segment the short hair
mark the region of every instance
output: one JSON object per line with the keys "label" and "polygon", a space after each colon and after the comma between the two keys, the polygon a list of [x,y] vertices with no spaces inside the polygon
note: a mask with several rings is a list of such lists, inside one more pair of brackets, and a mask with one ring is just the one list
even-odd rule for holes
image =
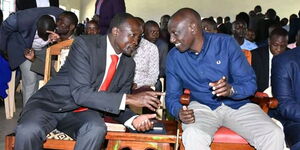
{"label": "short hair", "polygon": [[98,22],[95,20],[91,20],[86,23],[88,24],[94,24],[98,25]]}
{"label": "short hair", "polygon": [[255,6],[254,10],[257,14],[257,12],[261,12],[262,10],[261,6],[260,5],[256,5],[258,6]]}
{"label": "short hair", "polygon": [[37,24],[37,29],[42,29],[43,31],[47,31],[47,30],[51,31],[55,31],[54,30],[56,27],[54,19],[50,16],[48,15],[45,15],[41,16],[38,20],[36,26]]}
{"label": "short hair", "polygon": [[225,22],[228,21],[230,21],[230,17],[228,16],[227,16],[224,18]]}
{"label": "short hair", "polygon": [[152,26],[157,26],[159,29],[159,27],[158,23],[152,20],[150,20],[146,22],[144,26],[145,29]]}
{"label": "short hair", "polygon": [[115,27],[119,28],[117,27],[119,27],[125,22],[129,19],[134,19],[134,16],[130,15],[132,14],[126,13],[118,13],[120,14],[116,14],[113,18],[110,23],[110,25],[108,29],[108,33],[111,33],[112,29]]}
{"label": "short hair", "polygon": [[276,11],[273,9],[271,8],[267,10],[266,15],[269,19],[275,20],[276,18]]}
{"label": "short hair", "polygon": [[141,17],[135,17],[139,23],[143,26],[144,26],[145,22]]}
{"label": "short hair", "polygon": [[243,20],[237,20],[232,23],[232,27],[233,29],[236,25],[237,24],[243,24],[246,29],[247,27],[247,23]]}
{"label": "short hair", "polygon": [[175,16],[179,16],[183,18],[186,18],[195,20],[198,26],[201,27],[201,17],[199,13],[193,9],[191,8],[189,8],[185,7],[187,8],[182,8],[178,10],[178,11],[173,14],[171,18],[173,18]]}
{"label": "short hair", "polygon": [[271,39],[276,36],[287,37],[288,36],[288,32],[284,29],[281,27],[277,27],[279,28],[275,28],[270,34],[270,39]]}
{"label": "short hair", "polygon": [[241,12],[237,15],[236,16],[236,20],[244,20],[242,21],[246,22],[247,26],[249,26],[249,21],[250,19],[249,15],[245,12]]}
{"label": "short hair", "polygon": [[76,14],[70,11],[65,11],[61,13],[60,16],[63,15],[61,16],[66,16],[71,22],[71,24],[75,25],[76,27],[78,23],[78,19],[76,15]]}
{"label": "short hair", "polygon": [[202,26],[204,22],[205,23],[206,23],[210,26],[215,30],[217,30],[217,24],[213,19],[209,18],[206,18],[202,19]]}

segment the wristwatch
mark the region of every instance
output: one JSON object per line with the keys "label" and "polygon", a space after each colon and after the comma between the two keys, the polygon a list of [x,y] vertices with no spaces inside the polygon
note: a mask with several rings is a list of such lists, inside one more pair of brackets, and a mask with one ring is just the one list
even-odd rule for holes
{"label": "wristwatch", "polygon": [[232,87],[234,86],[231,86],[229,96],[232,96],[235,92],[234,88]]}

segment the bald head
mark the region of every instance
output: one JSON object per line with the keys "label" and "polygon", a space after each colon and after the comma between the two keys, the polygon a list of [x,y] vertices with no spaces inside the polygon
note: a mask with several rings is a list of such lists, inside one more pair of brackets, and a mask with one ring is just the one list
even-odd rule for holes
{"label": "bald head", "polygon": [[199,14],[194,10],[190,8],[183,8],[179,10],[174,14],[173,14],[168,24],[168,30],[170,34],[170,42],[174,43],[178,50],[182,52],[186,51],[186,50],[190,49],[195,52],[199,52],[201,49],[203,41],[203,38],[201,28],[201,18]]}
{"label": "bald head", "polygon": [[190,8],[183,8],[179,10],[174,14],[172,15],[171,20],[175,18],[179,18],[183,20],[189,21],[190,23],[194,23],[200,27],[201,27],[201,17],[199,13],[194,10]]}

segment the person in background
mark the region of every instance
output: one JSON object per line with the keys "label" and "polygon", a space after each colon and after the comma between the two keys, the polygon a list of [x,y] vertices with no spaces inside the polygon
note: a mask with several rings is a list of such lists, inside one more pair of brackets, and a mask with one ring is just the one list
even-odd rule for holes
{"label": "person in background", "polygon": [[170,42],[169,38],[170,40],[170,35],[168,31],[168,22],[170,18],[170,15],[166,15],[168,14],[161,16],[159,25],[160,27],[160,36],[159,34],[160,39],[161,39],[168,43],[168,48],[169,50],[175,46]]}
{"label": "person in background", "polygon": [[300,83],[300,47],[291,50],[287,51],[274,57],[272,61],[272,69],[271,78],[272,92],[274,97],[279,100],[279,105],[276,109],[269,112],[270,116],[275,118],[281,122],[283,126],[283,128],[285,135],[286,142],[290,149],[291,150],[300,150],[300,89],[298,88]]}
{"label": "person in background", "polygon": [[[251,103],[248,97],[254,94],[256,90],[255,75],[236,41],[232,37],[222,34],[210,34],[201,31],[201,18],[197,11],[190,8],[183,8],[174,13],[169,21],[168,28],[171,36],[170,41],[176,45],[168,54],[166,72],[167,80],[166,105],[169,112],[177,119],[181,121],[183,130],[182,137],[183,143],[186,150],[194,150],[198,149],[205,150],[209,150],[214,135],[220,126],[227,127],[246,139],[251,145],[260,150],[282,150],[284,145],[284,136],[282,131],[262,110],[258,105]],[[187,106],[182,106],[179,101],[184,89],[190,89],[191,103]]]}
{"label": "person in background", "polygon": [[22,10],[33,8],[42,7],[59,7],[59,0],[16,0],[16,9],[17,11]]}
{"label": "person in background", "polygon": [[[73,39],[75,30],[78,22],[78,19],[74,12],[68,11],[64,11],[59,15],[57,20],[56,23],[56,34],[58,34],[59,38],[58,37],[57,42],[59,42],[71,39]],[[29,52],[26,52],[26,53],[25,57],[32,62],[32,64],[30,68],[30,70],[41,75],[44,75],[44,71],[46,51],[46,47],[43,48],[43,49],[39,51],[33,50],[29,50]],[[55,44],[56,42],[55,42],[51,44]]]}
{"label": "person in background", "polygon": [[255,31],[252,29],[248,28],[247,33],[245,38],[249,41],[253,43],[255,43]]}
{"label": "person in background", "polygon": [[293,43],[288,44],[287,47],[290,49],[292,49],[298,46],[300,46],[300,28],[297,32],[296,37],[295,36],[296,41]]}
{"label": "person in background", "polygon": [[204,18],[203,20],[202,18],[202,25],[201,27],[203,31],[211,33],[216,33],[218,32],[217,27],[217,26],[216,22],[212,19],[208,18]]}
{"label": "person in background", "polygon": [[140,25],[132,15],[124,13],[116,15],[112,20],[107,36],[96,35],[90,36],[80,36],[76,38],[71,47],[70,53],[65,63],[56,76],[50,79],[50,81],[32,96],[24,108],[21,115],[16,128],[16,134],[15,149],[20,150],[32,150],[41,149],[47,134],[55,128],[67,134],[71,137],[76,140],[75,149],[82,150],[99,150],[106,134],[107,129],[103,117],[109,116],[128,127],[138,131],[145,131],[153,128],[153,123],[149,120],[155,118],[155,114],[150,114],[137,116],[126,107],[132,105],[139,107],[147,107],[153,111],[160,106],[160,101],[156,98],[163,94],[159,92],[144,92],[137,94],[129,94],[133,79],[135,67],[134,60],[130,57],[137,47],[142,33],[142,29]]}
{"label": "person in background", "polygon": [[96,0],[95,7],[95,16],[96,14],[99,18],[99,23],[98,21],[100,32],[100,34],[103,35],[107,34],[109,25],[110,25],[111,20],[114,16],[115,15],[119,13],[123,13],[126,12],[125,1],[123,0]]}
{"label": "person in background", "polygon": [[36,48],[40,49],[45,46],[51,41],[55,41],[58,39],[56,34],[53,32],[55,25],[54,19],[48,15],[57,16],[64,11],[60,8],[54,7],[43,7],[41,8],[34,8],[23,10],[18,11],[7,18],[2,24],[0,28],[0,50],[6,51],[4,52],[8,54],[8,59],[11,69],[13,70],[20,66],[20,68],[22,75],[22,85],[23,107],[31,95],[35,93],[38,88],[37,75],[36,73],[30,70],[31,65],[31,61],[26,58],[24,55],[28,49],[29,52],[31,48]]}
{"label": "person in background", "polygon": [[273,30],[270,35],[268,45],[263,47],[260,47],[256,49],[251,51],[252,57],[252,68],[253,68],[256,75],[257,91],[259,92],[263,92],[267,94],[271,97],[272,96],[271,89],[270,84],[271,86],[271,71],[272,61],[273,57],[287,50],[288,36],[288,32],[284,29],[280,27]]}
{"label": "person in background", "polygon": [[[146,22],[144,26],[145,31],[144,32],[144,38],[149,41],[153,43],[157,46],[159,53],[159,78],[165,78],[165,64],[167,55],[169,50],[168,47],[168,43],[163,40],[159,38],[160,31],[159,26],[155,21],[151,20],[150,20]],[[155,85],[155,90],[157,91],[161,91],[162,89],[162,85],[166,83],[160,83],[162,82],[158,79]]]}
{"label": "person in background", "polygon": [[85,33],[85,25],[82,23],[78,23],[75,30],[75,34],[73,35],[78,36],[79,36]]}
{"label": "person in background", "polygon": [[85,30],[85,34],[89,35],[93,35],[101,33],[100,32],[100,30],[98,25],[96,21],[94,20],[90,20],[92,21],[87,22]]}
{"label": "person in background", "polygon": [[245,38],[247,33],[247,26],[246,22],[245,22],[241,20],[236,20],[238,21],[233,22],[232,26],[232,30],[233,36],[240,46],[242,50],[248,50],[250,51],[257,48],[257,45],[256,44],[249,41]]}

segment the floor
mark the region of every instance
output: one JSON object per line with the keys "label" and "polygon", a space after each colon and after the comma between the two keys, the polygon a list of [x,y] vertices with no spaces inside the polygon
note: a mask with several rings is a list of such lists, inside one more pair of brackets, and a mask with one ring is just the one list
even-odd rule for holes
{"label": "floor", "polygon": [[22,105],[21,94],[16,92],[15,99],[16,97],[16,113],[15,111],[13,119],[11,119],[7,120],[5,116],[5,112],[4,103],[3,101],[0,101],[0,150],[4,150],[5,142],[5,135],[12,133],[14,130],[15,129],[19,114],[20,114],[22,107]]}

